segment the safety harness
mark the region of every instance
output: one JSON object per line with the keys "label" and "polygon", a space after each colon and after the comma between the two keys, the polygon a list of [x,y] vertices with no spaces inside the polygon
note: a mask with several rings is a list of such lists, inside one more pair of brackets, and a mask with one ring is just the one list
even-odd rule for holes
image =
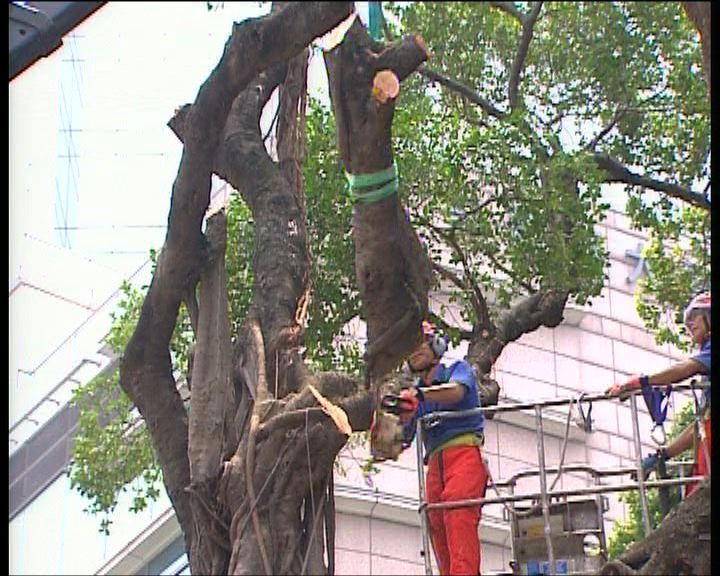
{"label": "safety harness", "polygon": [[[662,445],[666,444],[666,436],[664,426],[664,422],[667,416],[667,412],[672,386],[668,385],[664,390],[650,386],[648,377],[641,377],[641,388],[643,397],[654,424],[653,428],[650,435],[657,444]],[[659,429],[661,436],[657,439],[656,434]]]}

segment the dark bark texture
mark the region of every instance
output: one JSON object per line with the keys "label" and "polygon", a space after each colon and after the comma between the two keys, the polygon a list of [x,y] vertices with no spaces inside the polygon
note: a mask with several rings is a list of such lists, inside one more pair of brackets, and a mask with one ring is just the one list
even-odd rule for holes
{"label": "dark bark texture", "polygon": [[681,3],[686,13],[700,35],[703,61],[703,71],[707,81],[709,94],[711,94],[711,2],[707,1],[705,2],[683,2]]}
{"label": "dark bark texture", "polygon": [[599,574],[606,576],[615,575],[654,575],[663,574],[686,575],[711,575],[711,484],[709,479],[706,484],[702,486],[677,508],[667,515],[658,528],[646,538],[630,547],[620,558],[606,563]]}

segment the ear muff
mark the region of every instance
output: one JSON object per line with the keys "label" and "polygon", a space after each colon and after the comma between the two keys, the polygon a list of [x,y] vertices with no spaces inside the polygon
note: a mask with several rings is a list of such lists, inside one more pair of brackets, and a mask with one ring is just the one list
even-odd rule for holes
{"label": "ear muff", "polygon": [[448,343],[446,338],[438,334],[434,334],[429,337],[428,341],[430,346],[434,353],[438,358],[442,357],[447,350],[448,346]]}

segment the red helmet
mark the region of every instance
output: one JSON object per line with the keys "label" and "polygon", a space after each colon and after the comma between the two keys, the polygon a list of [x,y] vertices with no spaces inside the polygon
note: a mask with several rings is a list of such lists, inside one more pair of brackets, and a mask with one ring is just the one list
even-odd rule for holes
{"label": "red helmet", "polygon": [[695,296],[685,310],[683,319],[685,323],[687,323],[690,315],[693,311],[698,310],[711,310],[711,296],[710,292],[704,292]]}
{"label": "red helmet", "polygon": [[442,357],[448,348],[448,341],[447,337],[443,336],[433,324],[427,321],[422,321],[422,328],[424,340],[428,342],[435,355],[439,358]]}

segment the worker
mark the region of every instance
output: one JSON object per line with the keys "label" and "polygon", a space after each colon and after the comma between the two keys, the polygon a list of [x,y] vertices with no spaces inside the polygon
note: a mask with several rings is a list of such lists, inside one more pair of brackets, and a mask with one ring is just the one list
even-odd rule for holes
{"label": "worker", "polygon": [[[424,462],[428,467],[426,481],[428,503],[447,502],[484,497],[488,476],[481,452],[484,439],[484,417],[481,412],[456,418],[444,418],[423,431],[423,439],[425,451]],[[400,416],[404,426],[407,447],[414,436],[417,418],[439,411],[458,411],[478,408],[480,404],[478,386],[471,367],[464,359],[445,365],[440,361],[448,346],[448,341],[431,323],[423,322],[423,341],[409,356],[408,367],[418,379],[413,387],[403,390],[400,395],[410,408]],[[478,530],[481,514],[481,506],[472,506],[452,509],[436,509],[428,511],[431,540],[437,563],[441,574],[480,574],[480,546]]]}
{"label": "worker", "polygon": [[[635,377],[622,384],[615,384],[605,392],[624,399],[629,392],[647,387],[667,386],[697,375],[706,375],[709,380],[711,376],[711,293],[703,292],[693,298],[684,313],[684,322],[693,340],[700,350],[687,360],[674,364],[666,369],[648,376]],[[695,457],[692,475],[707,477],[710,473],[711,437],[711,422],[710,417],[711,389],[708,385],[703,392],[698,417],[699,421],[690,425],[671,443],[643,460],[643,468],[647,474],[655,466],[658,458],[668,459],[694,447]],[[697,482],[687,486],[686,497],[693,493],[698,487]]]}

